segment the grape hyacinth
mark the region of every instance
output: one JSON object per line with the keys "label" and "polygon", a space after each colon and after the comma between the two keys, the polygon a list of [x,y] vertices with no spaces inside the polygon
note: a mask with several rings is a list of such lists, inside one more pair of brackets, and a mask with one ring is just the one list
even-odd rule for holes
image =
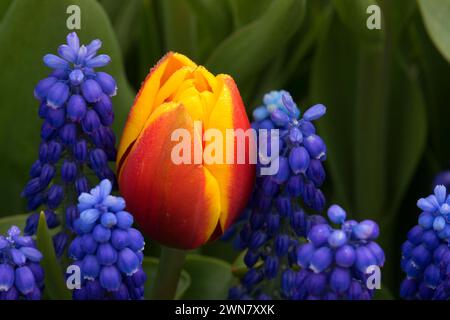
{"label": "grape hyacinth", "polygon": [[261,176],[259,169],[254,192],[248,206],[250,215],[235,241],[237,249],[246,249],[244,261],[249,270],[242,279],[240,284],[232,288],[229,293],[229,299],[264,299],[289,298],[283,285],[292,272],[299,268],[296,264],[296,251],[300,238],[305,236],[312,226],[325,223],[325,219],[318,215],[307,215],[299,204],[301,199],[307,207],[319,211],[325,206],[325,197],[319,188],[325,180],[325,173],[322,164],[326,157],[326,147],[323,141],[315,132],[315,128],[311,121],[318,119],[325,113],[325,107],[319,104],[310,108],[300,118],[300,111],[287,91],[274,91],[264,96],[264,105],[256,109],[253,114],[255,120],[252,124],[253,129],[279,129],[279,171],[273,175]]}
{"label": "grape hyacinth", "polygon": [[[88,176],[90,170],[100,179],[116,180],[114,174],[107,163],[116,157],[115,136],[110,127],[114,119],[111,97],[115,95],[117,89],[115,80],[107,73],[95,71],[95,68],[104,67],[111,61],[109,55],[96,55],[102,44],[100,40],[94,40],[87,46],[81,45],[77,35],[74,31],[67,36],[67,43],[58,48],[58,56],[51,54],[44,56],[44,63],[53,70],[48,77],[40,81],[35,88],[34,94],[40,105],[38,114],[43,120],[41,131],[41,143],[39,149],[39,158],[31,167],[29,180],[21,196],[26,197],[29,210],[34,211],[42,208],[45,212],[48,226],[52,228],[60,224],[54,212],[64,204],[65,230],[53,239],[60,256],[68,240],[67,231],[73,229],[73,222],[78,216],[76,197],[90,188]],[[29,216],[24,233],[31,235],[36,232],[39,215],[38,211]]]}
{"label": "grape hyacinth", "polygon": [[385,261],[384,251],[375,241],[379,234],[379,227],[374,221],[366,220],[358,223],[354,220],[346,220],[346,213],[339,205],[332,205],[328,210],[328,216],[332,223],[337,224],[339,228],[333,228],[327,223],[316,225],[309,230],[307,237],[307,242],[299,246],[296,253],[298,264],[302,269],[296,273],[292,273],[290,281],[296,284],[294,285],[287,282],[286,287],[290,289],[286,294],[294,299],[323,300],[368,300],[373,297],[375,284],[367,285],[369,277],[376,271],[368,268],[378,267],[380,271]]}
{"label": "grape hyacinth", "polygon": [[[316,134],[316,129],[312,121],[317,120],[325,114],[326,110],[325,106],[318,104],[310,108],[300,118],[300,111],[288,91],[273,91],[265,95],[263,100],[264,105],[254,109],[253,116],[255,120],[252,124],[252,128],[256,130],[264,129],[269,130],[269,137],[275,128],[279,130],[279,169],[276,175],[261,177],[262,186],[269,195],[281,190],[286,197],[301,197],[306,206],[317,211],[322,211],[325,205],[325,197],[319,188],[325,180],[325,173],[322,163],[326,158],[326,146],[321,137]],[[273,151],[268,148],[270,153]]]}
{"label": "grape hyacinth", "polygon": [[32,300],[40,300],[42,291],[44,284],[44,271],[40,264],[42,257],[41,253],[36,247],[33,239],[29,236],[21,236],[21,230],[16,226],[12,226],[7,232],[6,236],[0,235],[0,300],[17,300],[21,299]]}
{"label": "grape hyacinth", "polygon": [[449,243],[450,237],[450,195],[447,195],[447,190],[445,186],[441,185],[437,185],[434,189],[434,193],[427,197],[418,200],[417,205],[422,211],[418,219],[418,225],[415,226],[408,232],[407,239],[402,246],[402,255],[401,264],[402,270],[406,273],[406,277],[401,285],[400,292],[401,297],[407,299],[413,299],[426,300],[433,299],[446,300],[450,299],[450,247]]}
{"label": "grape hyacinth", "polygon": [[125,211],[125,202],[123,198],[110,195],[112,185],[110,181],[106,179],[88,193],[82,193],[78,199],[78,208],[81,213],[74,223],[74,229],[77,235],[71,243],[68,250],[69,258],[75,260],[74,264],[80,267],[83,280],[80,289],[73,290],[73,299],[78,300],[101,300],[105,299],[126,300],[138,300],[143,298],[144,286],[146,275],[142,268],[144,238],[137,229],[132,228],[133,218],[131,214]]}

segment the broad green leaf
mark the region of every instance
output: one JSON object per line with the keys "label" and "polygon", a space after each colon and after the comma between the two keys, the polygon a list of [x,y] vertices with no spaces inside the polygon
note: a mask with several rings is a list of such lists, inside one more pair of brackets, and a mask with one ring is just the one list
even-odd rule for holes
{"label": "broad green leaf", "polygon": [[187,1],[183,0],[158,0],[159,15],[161,23],[164,47],[165,51],[174,51],[182,53],[195,60],[198,58],[198,50],[196,44],[196,26],[194,16]]}
{"label": "broad green leaf", "polygon": [[[373,29],[369,29],[367,26],[367,21],[370,15],[366,10],[372,5],[377,5],[376,0],[332,0],[333,4],[341,20],[349,29],[353,33],[359,37],[357,38],[370,42],[375,42],[382,39],[383,33],[383,25],[381,25],[381,30]],[[382,14],[380,9],[380,20]]]}
{"label": "broad green leaf", "polygon": [[[332,7],[330,6],[323,6],[318,2],[307,2],[305,21],[297,32],[292,38],[290,46],[285,48],[275,57],[271,61],[263,71],[255,77],[259,80],[255,83],[257,88],[253,92],[251,104],[246,106],[252,108],[258,106],[261,102],[264,94],[272,90],[281,89],[290,89],[289,87],[301,81],[305,81],[299,78],[306,74],[310,69],[310,64],[309,55],[313,50],[323,24],[328,20]],[[303,99],[307,96],[307,84],[301,87],[305,90],[293,90],[297,95]]]}
{"label": "broad green leaf", "polygon": [[246,1],[238,0],[228,0],[230,5],[233,16],[233,20],[235,28],[238,29],[243,26],[259,18],[264,12],[268,10],[271,0]]}
{"label": "broad green leaf", "polygon": [[[347,29],[332,16],[323,27],[318,49],[314,58],[311,84],[311,104],[322,103],[327,106],[327,114],[317,122],[320,132],[327,145],[327,164],[333,183],[333,189],[342,206],[352,211],[354,169],[353,144],[351,140],[353,136],[354,108],[354,96],[355,80],[357,72],[355,61],[357,61],[357,47],[348,35]],[[338,74],[340,79],[335,79]]]}
{"label": "broad green leaf", "polygon": [[103,9],[96,1],[84,0],[44,0],[38,1],[16,0],[12,4],[0,27],[0,74],[0,134],[0,144],[3,156],[0,165],[0,198],[2,202],[2,216],[6,212],[25,212],[24,200],[19,196],[27,181],[29,168],[38,156],[39,140],[41,121],[37,115],[38,101],[34,99],[33,92],[35,86],[39,80],[48,76],[51,70],[43,65],[42,58],[46,53],[55,53],[59,45],[65,42],[66,35],[70,32],[66,27],[66,10],[69,5],[79,5],[81,9],[81,29],[78,33],[83,43],[87,43],[96,38],[102,39],[103,46],[100,52],[109,54],[113,62],[104,70],[112,74],[118,82],[119,91],[117,96],[113,98],[114,107],[116,115],[115,128],[116,134],[120,133],[133,100],[133,95],[125,78],[119,49],[110,23]]}
{"label": "broad green leaf", "polygon": [[226,0],[187,0],[195,16],[197,33],[198,53],[199,62],[202,62],[209,54],[232,30],[230,9]]}
{"label": "broad green leaf", "polygon": [[443,56],[450,62],[450,39],[449,35],[450,25],[450,0],[417,0],[427,31],[434,44]]}
{"label": "broad green leaf", "polygon": [[425,146],[427,134],[427,116],[425,107],[425,103],[422,90],[420,86],[417,74],[414,69],[410,69],[401,61],[392,65],[392,73],[390,81],[392,85],[388,103],[390,107],[390,111],[388,116],[387,133],[389,139],[386,143],[387,147],[388,173],[390,185],[386,191],[391,195],[392,199],[388,208],[390,212],[395,212],[402,201],[403,197],[422,156]]}
{"label": "broad green leaf", "polygon": [[105,11],[108,15],[111,21],[114,21],[116,18],[120,13],[124,4],[124,1],[110,0],[99,0],[97,1],[101,4]]}
{"label": "broad green leaf", "polygon": [[45,293],[50,299],[65,300],[71,300],[71,295],[67,287],[64,277],[63,271],[55,253],[51,234],[47,226],[45,215],[43,211],[40,215],[36,238],[37,246],[43,255],[41,263],[46,275],[45,280]]}
{"label": "broad green leaf", "polygon": [[291,0],[280,0],[271,3],[269,7],[260,18],[236,31],[225,40],[213,51],[206,64],[213,72],[229,73],[238,83],[238,85],[244,84],[258,72],[262,70],[284,46],[288,44],[290,40],[302,23],[305,11],[305,1]]}
{"label": "broad green leaf", "polygon": [[390,0],[378,0],[379,3],[382,10],[383,19],[385,23],[385,27],[387,24],[391,30],[390,31],[394,40],[397,41],[404,31],[406,31],[410,21],[417,7],[415,0],[398,0],[394,1]]}
{"label": "broad green leaf", "polygon": [[[448,120],[450,117],[450,112],[448,94],[448,88],[450,88],[450,65],[436,49],[427,35],[423,26],[419,25],[411,31],[416,54],[419,58],[421,71],[424,77],[424,86],[425,98],[427,109],[427,117],[429,125],[430,145],[427,154],[432,154],[437,157],[438,162],[433,170],[435,175],[440,170],[448,167],[450,156],[450,149],[447,142],[443,137],[450,137],[450,126],[448,126]],[[431,183],[432,176],[428,179]]]}
{"label": "broad green leaf", "polygon": [[0,219],[0,235],[4,235],[12,225],[18,226],[23,232],[28,216],[28,214],[21,214],[19,215],[15,215],[7,216],[5,217]]}
{"label": "broad green leaf", "polygon": [[[133,44],[137,39],[138,35],[137,21],[142,4],[142,0],[129,0],[125,1],[109,0],[103,0],[102,3],[107,8],[111,8],[111,15],[108,11],[109,15],[116,34],[117,39],[120,45],[123,55],[126,56]],[[120,7],[116,5],[120,3]],[[112,1],[115,4],[111,4]]]}
{"label": "broad green leaf", "polygon": [[[145,284],[144,292],[144,296],[146,299],[150,299],[150,295],[152,291],[159,262],[157,258],[149,257],[144,257],[143,264],[143,268],[147,275],[147,280]],[[186,291],[189,287],[191,283],[191,278],[189,274],[184,270],[183,270],[180,277],[175,298],[180,299],[184,295]]]}
{"label": "broad green leaf", "polygon": [[212,299],[226,299],[232,279],[231,265],[222,260],[205,256],[191,254],[187,256],[185,263],[184,268],[189,274],[191,278],[191,284],[183,296],[183,299],[203,300]]}
{"label": "broad green leaf", "polygon": [[141,10],[140,27],[139,43],[140,41],[139,50],[139,77],[141,82],[147,75],[151,67],[156,64],[158,60],[162,57],[164,53],[163,49],[162,36],[159,25],[156,18],[157,16],[156,1],[152,0],[143,0]]}
{"label": "broad green leaf", "polygon": [[3,0],[1,1],[0,2],[0,24],[5,14],[13,0]]}

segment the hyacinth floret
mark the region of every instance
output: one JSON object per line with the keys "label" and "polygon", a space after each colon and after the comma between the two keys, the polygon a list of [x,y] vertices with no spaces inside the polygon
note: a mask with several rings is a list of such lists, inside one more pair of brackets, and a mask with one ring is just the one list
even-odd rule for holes
{"label": "hyacinth floret", "polygon": [[42,253],[37,249],[34,240],[29,236],[21,235],[21,230],[16,226],[12,226],[7,232],[6,236],[0,235],[0,300],[17,300],[21,299],[32,300],[40,300],[43,287],[44,287],[44,271],[40,264],[43,257]]}
{"label": "hyacinth floret", "polygon": [[422,211],[418,219],[418,225],[414,226],[407,234],[407,239],[402,246],[402,251],[401,266],[406,275],[401,285],[400,292],[401,297],[408,299],[430,300],[428,299],[448,300],[450,296],[450,248],[449,244],[450,236],[450,198],[444,185],[437,185],[434,189],[434,193],[425,198],[418,199],[417,205]]}
{"label": "hyacinth floret", "polygon": [[373,297],[374,289],[368,283],[369,276],[373,274],[375,268],[381,269],[385,261],[384,251],[375,241],[379,235],[379,227],[373,220],[366,220],[359,222],[352,220],[346,220],[346,213],[339,205],[332,205],[328,210],[328,216],[331,222],[339,227],[334,228],[328,223],[320,224],[311,228],[307,236],[307,242],[299,246],[297,250],[297,262],[301,269],[296,275],[298,283],[287,293],[296,299],[321,300],[368,300]]}
{"label": "hyacinth floret", "polygon": [[132,227],[134,221],[132,215],[125,210],[125,202],[123,198],[111,195],[112,183],[106,179],[88,193],[82,193],[78,199],[78,209],[81,215],[74,222],[74,228],[76,236],[69,246],[68,252],[69,258],[74,259],[74,264],[80,267],[83,280],[81,288],[73,291],[73,298],[79,300],[99,300],[106,299],[129,300],[127,299],[138,300],[143,298],[144,286],[146,275],[142,268],[144,241],[142,234],[136,229]]}

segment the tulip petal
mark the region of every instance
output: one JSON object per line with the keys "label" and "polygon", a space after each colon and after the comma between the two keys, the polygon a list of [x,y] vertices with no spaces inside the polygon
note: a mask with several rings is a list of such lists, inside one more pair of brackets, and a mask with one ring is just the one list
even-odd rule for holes
{"label": "tulip petal", "polygon": [[177,70],[185,66],[190,66],[195,67],[196,65],[186,57],[176,53],[168,52],[157,64],[150,72],[137,95],[132,108],[129,114],[119,147],[117,158],[119,164],[123,156],[130,146],[136,139],[143,129],[145,123],[157,105],[155,103],[156,97],[161,85]]}
{"label": "tulip petal", "polygon": [[[193,122],[184,106],[174,103],[166,103],[157,108],[146,123],[145,128],[136,141],[128,155],[119,169],[119,182],[121,194],[127,199],[127,207],[134,215],[138,223],[145,233],[151,234],[153,239],[170,246],[187,249],[197,247],[207,241],[217,226],[220,213],[220,192],[217,182],[210,172],[202,165],[192,163],[177,165],[171,159],[172,150],[179,142],[171,140],[171,134],[176,129],[186,129],[193,138],[194,128]],[[193,141],[191,141],[191,150],[193,150]]]}
{"label": "tulip petal", "polygon": [[[227,150],[225,142],[223,152],[225,159],[232,159],[232,163],[215,164],[207,165],[206,166],[218,181],[221,197],[221,206],[220,225],[222,232],[228,228],[237,217],[241,214],[247,203],[246,202],[252,190],[255,174],[255,169],[254,165],[250,163],[249,153],[254,152],[254,138],[251,134],[245,138],[245,147],[241,146],[242,149],[238,150],[239,145],[237,136],[235,134],[234,141],[234,149]],[[217,78],[219,82],[223,83],[222,89],[215,105],[210,115],[205,129],[212,128],[220,130],[225,138],[227,129],[242,130],[246,131],[250,126],[240,94],[234,81],[229,75],[219,75]],[[244,163],[239,164],[238,152],[245,152]]]}

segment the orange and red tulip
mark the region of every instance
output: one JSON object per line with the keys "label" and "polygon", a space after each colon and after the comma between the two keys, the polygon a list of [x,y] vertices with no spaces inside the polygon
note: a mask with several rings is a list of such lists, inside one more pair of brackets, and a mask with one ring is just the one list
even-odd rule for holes
{"label": "orange and red tulip", "polygon": [[[215,76],[183,55],[170,52],[157,63],[144,82],[136,98],[126,123],[119,147],[117,161],[117,170],[120,192],[126,200],[128,210],[133,214],[144,233],[164,245],[177,248],[188,249],[196,248],[221,235],[233,222],[244,209],[252,190],[255,173],[255,166],[247,161],[243,164],[225,162],[210,164],[204,162],[175,164],[171,159],[172,149],[180,142],[172,141],[171,136],[175,129],[186,129],[192,136],[197,135],[203,136],[204,131],[200,132],[194,122],[201,122],[203,131],[212,128],[223,133],[224,137],[227,129],[239,129],[248,130],[250,126],[240,94],[234,81],[230,76],[222,74]],[[236,153],[236,144],[232,151],[223,149],[223,153]],[[201,148],[206,148],[211,141],[201,143]],[[196,148],[192,141],[192,151]],[[248,146],[253,144],[249,141]]]}

